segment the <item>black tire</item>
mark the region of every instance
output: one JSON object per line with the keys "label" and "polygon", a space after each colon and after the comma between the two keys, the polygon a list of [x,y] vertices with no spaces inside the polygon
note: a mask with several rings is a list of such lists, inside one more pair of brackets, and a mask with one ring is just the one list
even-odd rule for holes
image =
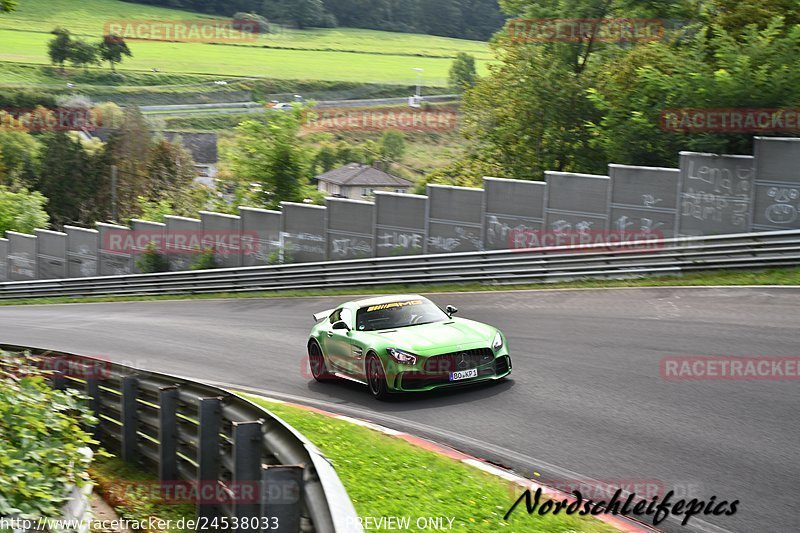
{"label": "black tire", "polygon": [[388,385],[383,367],[378,357],[374,353],[370,353],[365,361],[367,382],[369,391],[374,398],[378,400],[385,400],[389,397]]}
{"label": "black tire", "polygon": [[316,341],[310,341],[308,347],[309,365],[314,379],[319,382],[330,381],[333,377],[328,370],[322,351],[319,345]]}

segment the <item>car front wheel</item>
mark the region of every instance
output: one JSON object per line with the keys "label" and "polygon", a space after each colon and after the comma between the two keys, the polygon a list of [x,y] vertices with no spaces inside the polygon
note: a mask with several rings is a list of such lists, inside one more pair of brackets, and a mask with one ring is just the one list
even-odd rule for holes
{"label": "car front wheel", "polygon": [[369,390],[373,397],[379,400],[386,400],[389,394],[386,378],[381,362],[375,354],[370,354],[366,360],[366,370],[368,386]]}
{"label": "car front wheel", "polygon": [[317,342],[310,342],[308,347],[309,359],[309,363],[312,375],[315,380],[320,382],[332,379],[332,375],[328,371],[326,363],[320,347]]}

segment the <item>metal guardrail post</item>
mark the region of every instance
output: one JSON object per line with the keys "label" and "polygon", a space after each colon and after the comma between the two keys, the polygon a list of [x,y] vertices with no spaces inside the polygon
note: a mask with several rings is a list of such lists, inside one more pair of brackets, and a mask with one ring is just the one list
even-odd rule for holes
{"label": "metal guardrail post", "polygon": [[262,465],[261,490],[261,511],[262,525],[277,526],[270,529],[285,533],[298,533],[300,529],[300,524],[302,508],[301,497],[303,486],[303,479],[304,467],[297,465]]}
{"label": "metal guardrail post", "polygon": [[138,421],[138,410],[137,399],[139,382],[137,377],[133,376],[126,376],[122,378],[121,387],[122,392],[121,401],[121,421],[122,425],[121,440],[121,457],[124,462],[132,462],[136,460],[138,455],[137,437]]}
{"label": "metal guardrail post", "polygon": [[92,433],[95,440],[99,440],[100,428],[102,421],[100,417],[100,400],[99,383],[97,377],[88,377],[85,382],[85,394],[89,399],[88,406],[92,413],[98,420],[98,424],[93,428]]}
{"label": "metal guardrail post", "polygon": [[159,481],[169,481],[177,479],[177,403],[179,391],[177,386],[162,387],[159,392]]}
{"label": "metal guardrail post", "polygon": [[[87,392],[90,409],[97,415],[103,414],[104,423],[98,431],[105,445],[110,446],[121,440],[121,458],[125,461],[137,461],[141,456],[160,461],[162,453],[151,454],[153,440],[169,439],[168,427],[172,418],[168,413],[174,412],[174,447],[176,456],[181,438],[181,417],[198,418],[196,445],[198,469],[184,469],[176,457],[176,480],[181,479],[190,483],[203,482],[214,490],[198,486],[197,517],[237,517],[240,523],[255,529],[265,524],[264,517],[278,517],[281,531],[298,531],[296,523],[306,531],[321,533],[357,533],[362,531],[355,509],[333,467],[301,434],[257,405],[220,388],[165,374],[150,372],[79,355],[0,343],[0,349],[17,353],[29,352],[38,357],[65,357],[78,362],[86,381],[64,377],[65,387]],[[140,418],[150,424],[149,408],[140,415],[140,389],[148,392],[155,387],[159,392],[158,439],[139,426]],[[302,467],[287,466],[274,472],[264,472],[262,462],[265,457],[280,459]],[[223,433],[229,420],[233,428],[233,447],[229,453],[228,438]],[[223,501],[226,491],[236,496],[230,507]],[[232,481],[223,470],[223,457],[225,466],[231,468]],[[180,402],[185,396],[198,402]],[[147,442],[147,448],[139,448],[139,442]],[[268,494],[261,487],[274,487]],[[260,420],[256,422],[234,422],[237,420]],[[101,380],[112,378],[102,386]],[[269,431],[263,431],[268,422]]]}
{"label": "metal guardrail post", "polygon": [[66,390],[66,381],[64,372],[60,370],[54,370],[51,378],[52,382],[52,388],[56,390],[60,390],[62,391]]}
{"label": "metal guardrail post", "polygon": [[[211,484],[216,488],[218,484],[220,464],[220,452],[221,398],[200,398],[198,408],[198,417],[199,425],[198,429],[197,460],[198,466],[197,475],[198,489],[202,495],[205,486]],[[198,499],[196,512],[198,517],[212,518],[218,515],[218,507],[214,501],[205,501],[202,498]]]}
{"label": "metal guardrail post", "polygon": [[246,519],[258,517],[260,511],[255,487],[259,484],[261,477],[262,422],[233,422],[233,467],[234,513],[239,519]]}

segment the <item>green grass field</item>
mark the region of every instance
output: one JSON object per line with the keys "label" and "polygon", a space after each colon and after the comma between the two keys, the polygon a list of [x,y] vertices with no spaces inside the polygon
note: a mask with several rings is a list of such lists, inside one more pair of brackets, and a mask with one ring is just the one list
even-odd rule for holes
{"label": "green grass field", "polygon": [[[136,40],[128,41],[134,55],[120,66],[120,70],[147,71],[156,68],[163,74],[192,74],[222,76],[267,77],[272,78],[410,84],[417,82],[413,68],[424,68],[424,85],[444,87],[452,59],[458,51],[470,53],[478,59],[479,72],[484,73],[491,56],[487,43],[431,36],[344,28],[302,30],[280,29],[276,33],[260,36],[257,40],[234,44],[182,43]],[[97,39],[102,35],[106,20],[189,20],[214,18],[182,11],[122,2],[117,0],[29,0],[19,3],[17,11],[0,16],[0,73],[2,81],[42,83],[42,79],[24,79],[28,69],[11,69],[12,77],[5,73],[13,63],[48,65],[47,46],[53,27],[61,26],[86,39]]]}

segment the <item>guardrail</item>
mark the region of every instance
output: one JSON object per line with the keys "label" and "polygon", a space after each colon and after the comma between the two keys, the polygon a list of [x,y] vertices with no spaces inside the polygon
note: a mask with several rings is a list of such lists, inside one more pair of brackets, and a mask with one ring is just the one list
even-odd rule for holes
{"label": "guardrail", "polygon": [[800,230],[786,231],[601,244],[582,246],[407,256],[179,272],[10,282],[0,283],[0,299],[59,297],[162,295],[202,293],[227,293],[332,288],[353,288],[392,285],[478,283],[497,286],[529,283],[554,282],[587,278],[624,278],[663,275],[675,275],[698,270],[764,268],[800,265]]}
{"label": "guardrail", "polygon": [[346,533],[362,530],[354,508],[333,467],[317,448],[293,428],[261,407],[223,389],[174,376],[137,369],[95,358],[34,348],[0,344],[0,349],[12,353],[29,353],[40,367],[51,372],[54,388],[76,388],[88,396],[90,408],[100,420],[95,437],[108,449],[118,452],[124,461],[141,463],[157,468],[160,480],[168,490],[176,491],[176,481],[186,481],[199,495],[214,494],[197,500],[197,518],[207,524],[219,524],[214,529],[225,530],[224,524],[248,524],[244,529],[285,532]]}

